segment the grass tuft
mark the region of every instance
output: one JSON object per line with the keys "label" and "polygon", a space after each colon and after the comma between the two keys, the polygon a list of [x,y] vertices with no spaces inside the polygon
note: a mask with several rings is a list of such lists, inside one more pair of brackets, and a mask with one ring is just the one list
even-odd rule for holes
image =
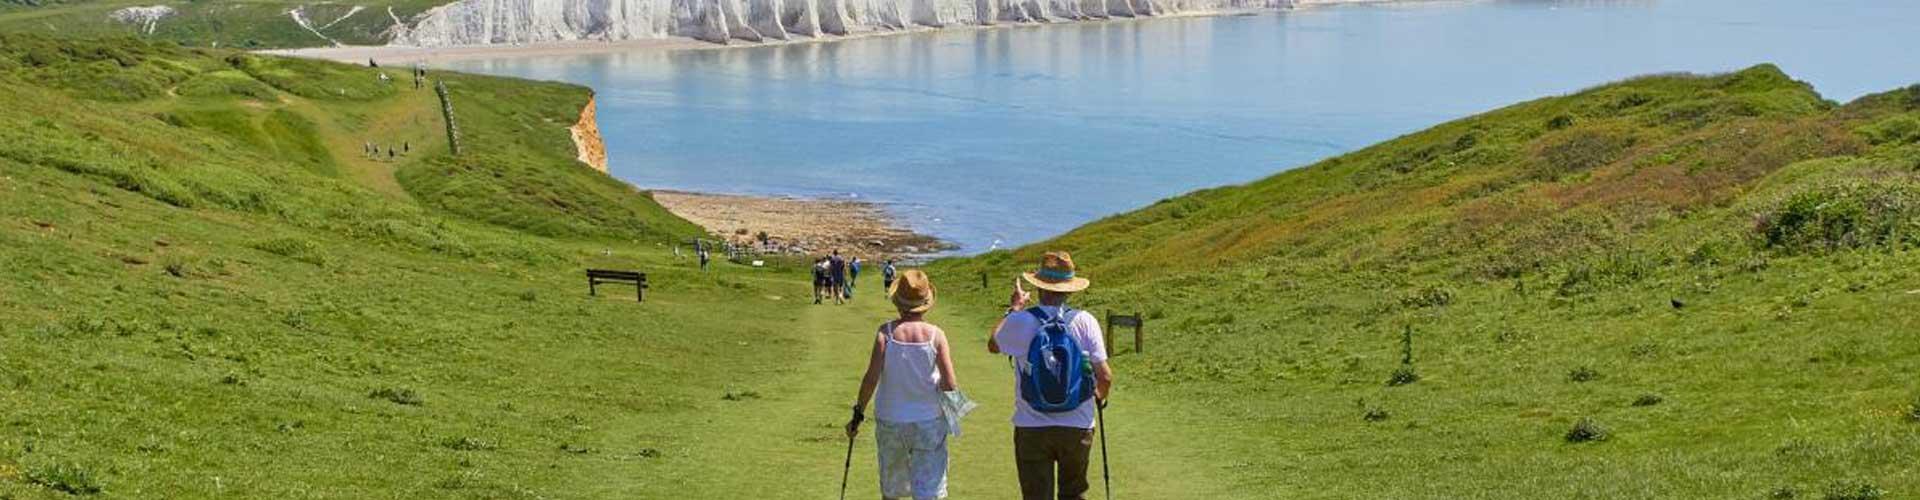
{"label": "grass tuft", "polygon": [[450,436],[441,439],[438,443],[441,447],[457,451],[494,451],[497,447],[493,442],[468,436]]}
{"label": "grass tuft", "polygon": [[396,404],[411,406],[421,406],[424,402],[423,398],[413,390],[408,388],[402,388],[384,387],[371,391],[368,395],[369,398],[386,400]]}
{"label": "grass tuft", "polygon": [[1394,387],[1407,385],[1420,381],[1421,377],[1411,365],[1401,365],[1392,372],[1386,384],[1388,387]]}
{"label": "grass tuft", "polygon": [[1565,433],[1564,440],[1569,443],[1582,443],[1604,441],[1610,438],[1610,430],[1592,419],[1587,417],[1582,417],[1576,424]]}
{"label": "grass tuft", "polygon": [[1880,500],[1885,496],[1886,492],[1874,484],[1861,481],[1837,481],[1828,485],[1822,496],[1822,500]]}
{"label": "grass tuft", "polygon": [[28,473],[28,481],[53,490],[73,495],[94,495],[104,491],[104,483],[94,475],[92,471],[77,464],[65,462],[59,462],[33,469]]}

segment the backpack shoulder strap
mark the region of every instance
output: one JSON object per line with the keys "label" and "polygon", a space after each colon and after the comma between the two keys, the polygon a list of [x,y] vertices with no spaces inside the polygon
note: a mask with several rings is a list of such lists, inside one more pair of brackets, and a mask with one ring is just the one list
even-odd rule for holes
{"label": "backpack shoulder strap", "polygon": [[1026,311],[1040,321],[1042,325],[1051,320],[1051,319],[1042,308],[1035,306],[1027,309]]}

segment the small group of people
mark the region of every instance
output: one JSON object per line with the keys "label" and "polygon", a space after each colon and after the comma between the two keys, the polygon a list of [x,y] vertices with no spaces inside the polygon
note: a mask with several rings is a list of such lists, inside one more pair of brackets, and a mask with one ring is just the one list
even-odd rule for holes
{"label": "small group of people", "polygon": [[[863,261],[857,256],[844,259],[837,248],[828,255],[819,257],[813,262],[812,273],[815,304],[822,304],[825,298],[831,297],[837,305],[853,299],[855,286],[863,267]],[[896,269],[893,259],[887,259],[882,269],[885,288],[891,289],[894,280]]]}
{"label": "small group of people", "polygon": [[[398,156],[404,155],[410,153],[410,141],[403,141],[398,151],[390,144],[385,147],[385,156],[388,161],[392,161]],[[363,154],[366,158],[371,159],[378,160],[381,154],[382,150],[381,146],[371,141],[368,141],[363,144]]]}
{"label": "small group of people", "polygon": [[[1109,398],[1113,378],[1100,326],[1094,315],[1069,307],[1069,298],[1091,285],[1089,280],[1076,274],[1076,266],[1068,252],[1045,253],[1038,269],[1016,278],[1006,313],[986,341],[986,350],[1012,358],[1015,369],[1016,388],[1011,419],[1014,429],[1014,456],[1023,500],[1083,499],[1090,486],[1088,471],[1097,424]],[[846,432],[850,442],[859,434],[871,400],[875,421],[881,494],[883,498],[945,499],[949,436],[958,435],[958,419],[973,407],[960,392],[945,331],[924,319],[935,303],[935,288],[923,270],[907,269],[894,280],[889,272],[888,295],[899,315],[877,329]],[[1038,303],[1034,305],[1022,282],[1039,289]]]}

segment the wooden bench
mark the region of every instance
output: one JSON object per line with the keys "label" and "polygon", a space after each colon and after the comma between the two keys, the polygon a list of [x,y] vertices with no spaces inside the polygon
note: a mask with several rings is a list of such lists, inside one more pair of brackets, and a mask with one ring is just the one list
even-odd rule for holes
{"label": "wooden bench", "polygon": [[590,295],[597,295],[596,285],[602,283],[628,283],[636,286],[636,297],[638,302],[644,302],[644,293],[649,288],[646,274],[638,272],[611,270],[590,269],[586,271],[589,282]]}

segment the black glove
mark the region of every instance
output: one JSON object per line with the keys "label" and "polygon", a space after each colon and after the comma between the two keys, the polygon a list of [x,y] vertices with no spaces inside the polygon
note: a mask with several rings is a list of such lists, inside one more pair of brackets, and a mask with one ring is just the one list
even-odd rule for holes
{"label": "black glove", "polygon": [[852,410],[852,415],[845,427],[845,431],[850,440],[858,435],[858,428],[864,419],[863,408],[856,406]]}

